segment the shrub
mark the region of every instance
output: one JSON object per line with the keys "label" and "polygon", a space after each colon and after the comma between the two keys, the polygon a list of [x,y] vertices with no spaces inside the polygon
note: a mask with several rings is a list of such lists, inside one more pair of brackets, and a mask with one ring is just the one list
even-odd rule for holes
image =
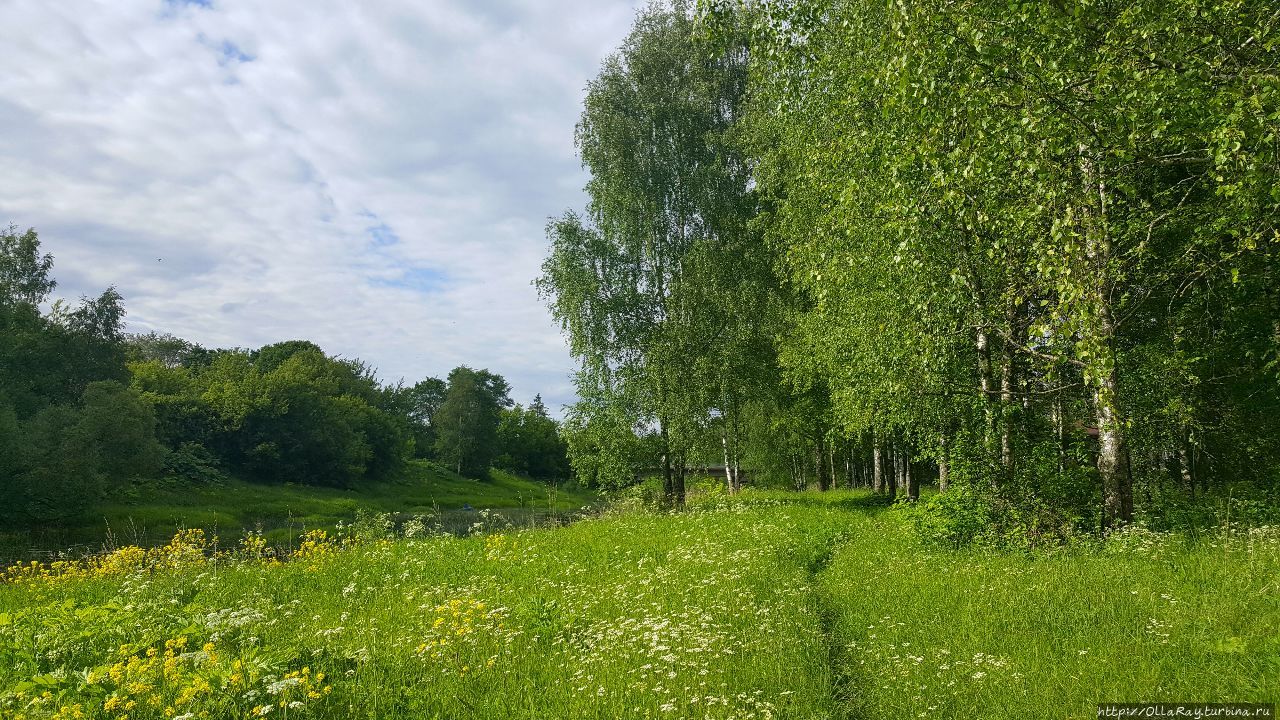
{"label": "shrub", "polygon": [[166,455],[164,462],[164,471],[166,475],[185,482],[208,485],[222,483],[228,478],[223,472],[218,458],[203,445],[195,442],[184,442]]}

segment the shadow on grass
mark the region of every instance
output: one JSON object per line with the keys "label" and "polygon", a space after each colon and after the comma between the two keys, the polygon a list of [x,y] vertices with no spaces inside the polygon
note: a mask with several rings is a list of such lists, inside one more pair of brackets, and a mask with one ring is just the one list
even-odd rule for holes
{"label": "shadow on grass", "polygon": [[892,506],[892,502],[888,496],[875,494],[868,491],[846,491],[841,490],[824,492],[812,491],[797,492],[785,498],[789,503],[811,507],[831,508],[846,511],[866,513],[877,513]]}

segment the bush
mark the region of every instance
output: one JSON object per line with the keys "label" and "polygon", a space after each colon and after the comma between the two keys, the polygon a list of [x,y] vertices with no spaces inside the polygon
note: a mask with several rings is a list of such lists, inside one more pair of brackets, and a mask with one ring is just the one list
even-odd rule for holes
{"label": "bush", "polygon": [[901,502],[895,506],[898,512],[906,515],[912,522],[917,535],[928,544],[956,548],[974,543],[983,533],[988,532],[994,514],[992,506],[983,495],[966,486],[957,487],[953,486],[948,492],[937,495],[926,501],[917,503]]}
{"label": "bush", "polygon": [[184,442],[165,456],[164,471],[166,475],[188,483],[206,485],[224,483],[228,478],[222,470],[218,458],[202,444],[194,442]]}
{"label": "bush", "polygon": [[1095,504],[1096,479],[1090,467],[1078,462],[1069,462],[1060,470],[1056,447],[1048,443],[1021,443],[1017,450],[1018,461],[1011,476],[998,466],[977,440],[966,438],[952,456],[950,489],[923,502],[899,504],[899,512],[910,518],[918,536],[927,544],[955,548],[968,545],[977,545],[996,548],[1029,548],[1070,543],[1096,520],[1096,514],[1090,514]]}

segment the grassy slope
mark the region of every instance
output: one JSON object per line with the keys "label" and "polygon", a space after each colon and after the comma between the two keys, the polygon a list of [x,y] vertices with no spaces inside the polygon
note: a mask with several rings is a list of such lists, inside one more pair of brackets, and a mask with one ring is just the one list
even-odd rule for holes
{"label": "grassy slope", "polygon": [[[101,710],[115,692],[135,701],[134,720],[204,709],[213,717],[244,717],[266,700],[296,702],[288,717],[609,718],[1089,718],[1098,701],[1139,700],[1275,701],[1280,698],[1280,540],[1276,533],[1218,543],[1140,538],[1102,550],[1078,550],[1045,557],[919,548],[900,519],[855,494],[765,497],[676,516],[628,515],[589,520],[558,530],[529,530],[482,537],[388,542],[277,565],[233,561],[117,578],[0,586],[0,698],[0,716],[17,709],[47,687],[52,699],[23,711],[31,719],[78,702],[90,717],[117,717]],[[211,640],[210,653],[178,654],[173,677],[147,686],[146,653],[180,636],[194,647]],[[327,677],[279,689],[285,673],[304,669]],[[67,671],[97,667],[88,678]]]}
{"label": "grassy slope", "polygon": [[282,544],[308,528],[332,528],[340,521],[350,521],[359,509],[377,513],[424,514],[436,515],[447,524],[467,524],[476,513],[461,511],[465,505],[479,509],[503,509],[517,519],[542,512],[575,510],[594,501],[582,492],[556,491],[553,498],[546,485],[496,470],[485,481],[463,478],[430,462],[414,461],[397,481],[368,484],[352,490],[291,485],[268,485],[232,480],[217,485],[172,487],[162,486],[145,487],[100,507],[91,520],[79,525],[0,535],[0,556],[19,556],[30,548],[57,549],[78,545],[95,548],[109,536],[117,543],[152,545],[165,542],[178,528],[198,528],[233,539],[249,529],[265,529],[271,542]]}

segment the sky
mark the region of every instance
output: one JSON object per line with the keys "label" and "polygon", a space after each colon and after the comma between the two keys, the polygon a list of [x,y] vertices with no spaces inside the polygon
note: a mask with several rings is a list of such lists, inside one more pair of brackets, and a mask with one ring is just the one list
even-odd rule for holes
{"label": "sky", "polygon": [[165,331],[210,347],[252,347],[288,339],[310,339],[333,355],[368,361],[386,382],[444,376],[458,364],[487,368],[508,378],[518,403],[541,393],[553,411],[573,400],[572,363],[561,335],[532,286],[547,248],[546,219],[584,204],[585,177],[572,142],[586,84],[628,31],[639,3],[632,0],[136,0],[3,0],[0,9],[0,223],[37,228],[44,250],[54,255],[59,297],[95,296],[112,284],[125,296],[128,332]]}

